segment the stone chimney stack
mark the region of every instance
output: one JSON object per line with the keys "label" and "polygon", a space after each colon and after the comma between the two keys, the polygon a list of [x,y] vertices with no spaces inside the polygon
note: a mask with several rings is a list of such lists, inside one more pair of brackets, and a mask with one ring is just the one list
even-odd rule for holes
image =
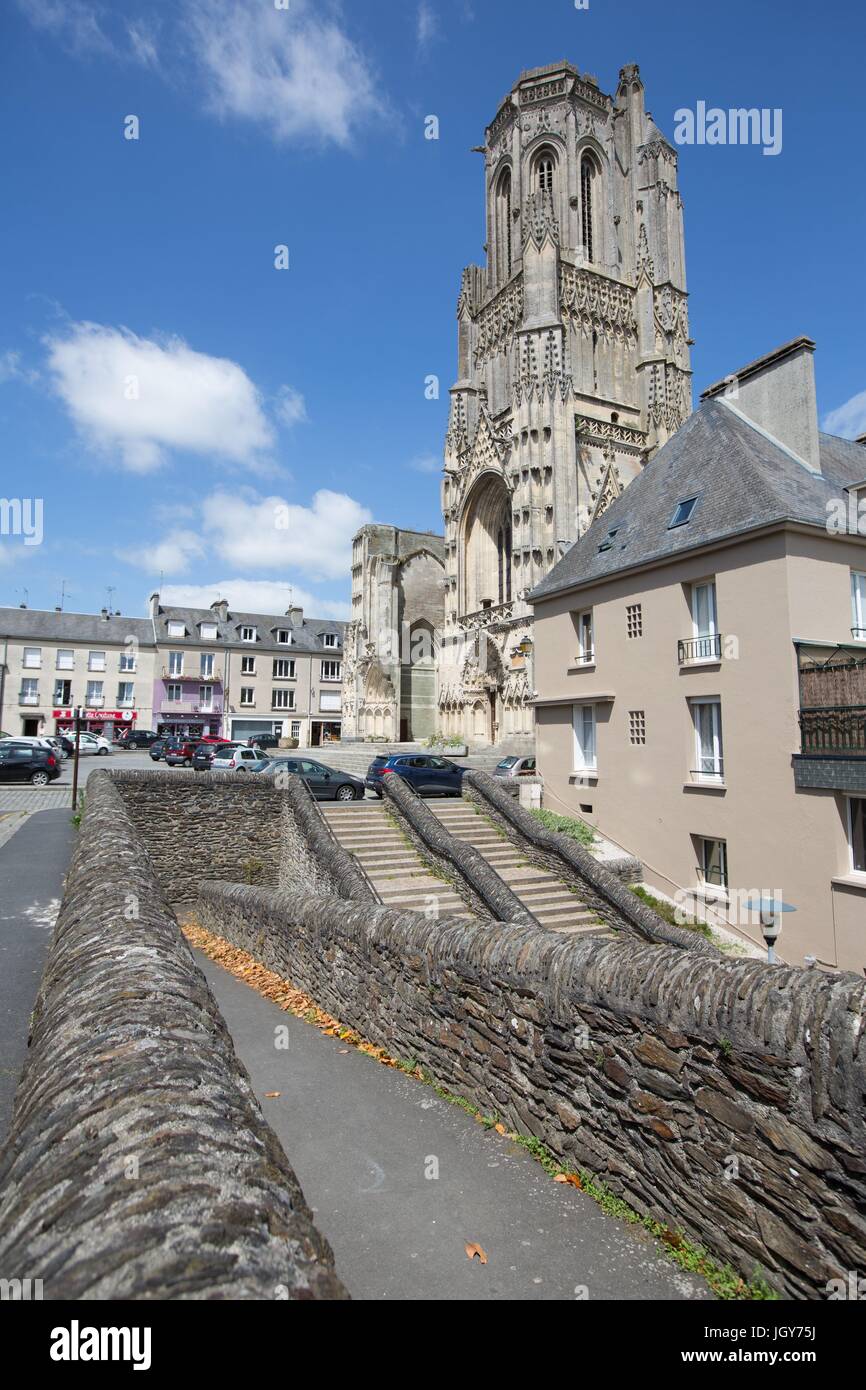
{"label": "stone chimney stack", "polygon": [[210,606],[212,610],[221,622],[225,623],[228,618],[228,601],[222,599],[213,602]]}
{"label": "stone chimney stack", "polygon": [[158,592],[153,592],[149,597],[149,614],[152,619],[158,618],[160,603],[159,605],[160,596]]}
{"label": "stone chimney stack", "polygon": [[817,402],[813,358],[816,342],[801,335],[710,387],[702,393],[701,399],[717,398],[781,444],[814,473],[820,473]]}
{"label": "stone chimney stack", "polygon": [[285,615],[289,618],[292,629],[300,629],[303,625],[303,610],[301,607],[291,606]]}

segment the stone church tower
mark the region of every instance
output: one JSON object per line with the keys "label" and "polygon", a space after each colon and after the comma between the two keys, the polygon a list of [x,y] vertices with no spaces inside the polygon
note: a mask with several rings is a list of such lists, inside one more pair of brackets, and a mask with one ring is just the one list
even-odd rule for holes
{"label": "stone church tower", "polygon": [[677,156],[646,110],[638,66],[623,67],[614,97],[602,93],[595,78],[561,62],[522,73],[486,131],[484,155],[487,226],[486,266],[465,269],[458,304],[458,378],[452,389],[441,496],[445,523],[445,620],[438,660],[439,727],[478,744],[532,734],[532,620],[525,596],[691,413],[691,393],[682,204],[677,187]]}

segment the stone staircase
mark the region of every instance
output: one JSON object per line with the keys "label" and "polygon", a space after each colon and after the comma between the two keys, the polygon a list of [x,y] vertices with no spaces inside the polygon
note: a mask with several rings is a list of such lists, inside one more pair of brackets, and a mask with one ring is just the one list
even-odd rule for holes
{"label": "stone staircase", "polygon": [[544,928],[563,934],[612,936],[610,930],[580,898],[554,873],[530,864],[521,850],[511,842],[495,824],[465,799],[428,801],[429,808],[453,835],[476,848]]}
{"label": "stone staircase", "polygon": [[383,803],[374,799],[350,803],[320,803],[321,809],[332,832],[341,845],[357,858],[383,903],[392,907],[423,912],[436,903],[439,911],[469,916],[467,906],[450,885],[437,877],[425,865],[417,852],[391,820]]}

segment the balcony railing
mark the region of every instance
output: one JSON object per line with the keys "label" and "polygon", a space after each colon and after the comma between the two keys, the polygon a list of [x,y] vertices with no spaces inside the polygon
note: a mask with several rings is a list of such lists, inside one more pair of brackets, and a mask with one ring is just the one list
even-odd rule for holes
{"label": "balcony railing", "polygon": [[695,783],[724,783],[724,762],[722,757],[708,757],[700,757],[701,767],[690,770],[690,780]]}
{"label": "balcony railing", "polygon": [[209,708],[196,703],[164,700],[157,713],[162,717],[195,715],[200,717],[221,718],[222,714],[222,708],[216,706]]}
{"label": "balcony railing", "polygon": [[458,618],[458,626],[465,630],[480,629],[510,620],[514,615],[515,604],[511,601],[497,605],[490,605],[471,613],[464,614]]}
{"label": "balcony railing", "polygon": [[32,694],[21,692],[19,694],[19,705],[24,706],[37,706],[39,703],[39,698],[38,694]]}
{"label": "balcony railing", "polygon": [[221,675],[217,673],[206,675],[194,671],[186,672],[176,672],[164,667],[162,671],[162,679],[171,682],[190,682],[200,684],[211,684],[216,685],[222,683]]}
{"label": "balcony railing", "polygon": [[866,755],[866,706],[836,706],[819,709],[804,709],[799,712],[802,753],[816,753]]}
{"label": "balcony railing", "polygon": [[678,644],[678,664],[682,666],[701,662],[720,661],[722,650],[722,638],[720,634],[706,634],[687,639],[679,639]]}

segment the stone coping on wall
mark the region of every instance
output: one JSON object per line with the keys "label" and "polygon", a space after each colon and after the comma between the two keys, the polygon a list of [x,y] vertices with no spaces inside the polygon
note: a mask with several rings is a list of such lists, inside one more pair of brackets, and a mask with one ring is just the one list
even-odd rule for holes
{"label": "stone coping on wall", "polygon": [[341,1299],[347,1296],[334,1271],[331,1249],[316,1227],[286,1155],[265,1120],[204,976],[198,968],[157,880],[152,861],[120,794],[117,778],[98,772],[88,782],[84,817],[32,1021],[29,1054],[17,1092],[11,1130],[0,1161],[0,1274],[42,1280],[44,1299]]}
{"label": "stone coping on wall", "polygon": [[718,958],[718,949],[701,934],[667,923],[628,889],[619,876],[602,864],[586,849],[568,836],[548,830],[497,783],[497,779],[482,771],[469,770],[464,774],[464,793],[477,800],[485,811],[499,819],[528,846],[545,856],[549,867],[553,860],[566,880],[570,882],[610,926],[627,931],[647,941],[674,946],[701,955]]}
{"label": "stone coping on wall", "polygon": [[381,779],[384,795],[413,834],[434,856],[447,862],[455,876],[465,884],[471,895],[479,899],[487,915],[500,922],[510,922],[541,929],[539,922],[477,849],[453,835],[431,811],[414,789],[396,774]]}
{"label": "stone coping on wall", "polygon": [[476,921],[430,921],[416,913],[229,884],[203,884],[198,920],[312,996],[320,1006],[393,1055],[415,1059],[440,1084],[543,1144],[573,1167],[588,1169],[640,1212],[699,1241],[749,1279],[762,1270],[780,1293],[797,1298],[827,1297],[827,1281],[866,1267],[866,1126],[864,1122],[866,985],[856,977],[725,959],[627,939],[562,938],[521,926]]}

